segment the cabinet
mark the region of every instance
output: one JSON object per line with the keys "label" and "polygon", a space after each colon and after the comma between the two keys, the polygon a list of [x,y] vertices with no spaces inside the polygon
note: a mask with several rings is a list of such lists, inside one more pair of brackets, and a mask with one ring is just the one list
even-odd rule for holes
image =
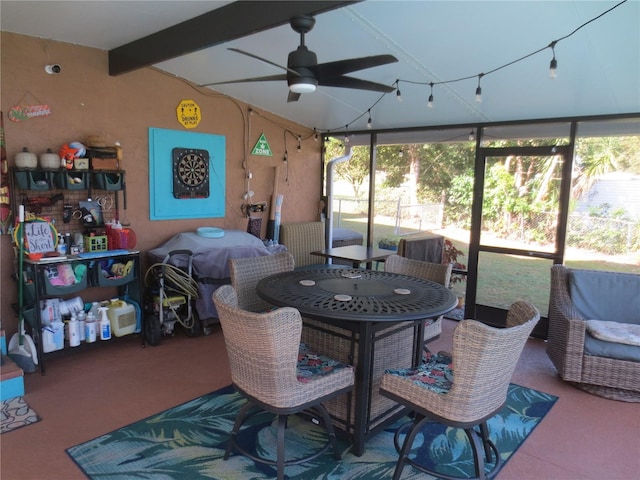
{"label": "cabinet", "polygon": [[[24,263],[23,294],[24,316],[25,320],[31,327],[33,338],[36,344],[41,374],[45,375],[45,356],[55,352],[44,353],[43,348],[43,334],[40,301],[49,298],[57,298],[68,299],[80,295],[84,290],[94,287],[105,289],[104,294],[106,299],[113,297],[113,289],[117,290],[117,296],[122,297],[126,295],[141,307],[143,289],[140,268],[140,256],[138,251],[117,250],[100,253],[83,254],[36,261],[25,258]],[[61,265],[68,265],[75,271],[85,273],[77,277],[74,284],[65,286],[53,284],[50,279],[50,272],[56,269]],[[130,261],[134,263],[124,276],[107,278],[102,274],[101,262],[110,260],[125,264]],[[100,339],[98,341],[91,346],[100,346]],[[143,320],[142,315],[139,310],[140,324]],[[64,349],[70,348],[66,343]],[[140,336],[144,343],[144,335]]]}

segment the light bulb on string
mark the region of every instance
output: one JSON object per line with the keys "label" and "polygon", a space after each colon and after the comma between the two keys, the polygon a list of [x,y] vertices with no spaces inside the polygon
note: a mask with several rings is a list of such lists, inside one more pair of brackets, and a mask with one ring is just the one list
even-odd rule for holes
{"label": "light bulb on string", "polygon": [[344,140],[345,146],[350,141],[347,129],[348,129],[348,125],[345,125],[345,133]]}
{"label": "light bulb on string", "polygon": [[400,79],[396,80],[396,95],[397,101],[401,103],[402,101],[402,97],[401,92],[399,88],[399,80]]}
{"label": "light bulb on string", "polygon": [[468,137],[469,141],[474,141],[475,139],[475,134],[473,128],[470,132]]}
{"label": "light bulb on string", "polygon": [[298,152],[302,151],[301,150],[301,137],[299,136],[298,135],[297,140],[298,143],[297,148]]}
{"label": "light bulb on string", "polygon": [[372,129],[372,120],[370,110],[368,110],[368,114],[367,129]]}
{"label": "light bulb on string", "polygon": [[404,152],[402,148],[401,147],[398,153],[398,156],[401,157],[405,156],[404,155]]}
{"label": "light bulb on string", "polygon": [[482,90],[480,85],[481,79],[484,75],[483,73],[482,73],[478,75],[478,85],[476,89],[475,95],[475,99],[477,103],[481,103],[482,101]]}
{"label": "light bulb on string", "polygon": [[316,143],[319,141],[319,136],[316,128],[314,128],[314,131],[313,138]]}
{"label": "light bulb on string", "polygon": [[430,94],[428,98],[428,105],[427,103],[428,108],[433,108],[433,103],[434,99],[433,94],[433,82],[432,82],[428,85],[430,85]]}
{"label": "light bulb on string", "polygon": [[553,54],[552,60],[550,62],[549,75],[551,79],[555,79],[557,76],[557,61],[555,55],[555,49],[556,41],[554,41],[549,45],[552,50]]}

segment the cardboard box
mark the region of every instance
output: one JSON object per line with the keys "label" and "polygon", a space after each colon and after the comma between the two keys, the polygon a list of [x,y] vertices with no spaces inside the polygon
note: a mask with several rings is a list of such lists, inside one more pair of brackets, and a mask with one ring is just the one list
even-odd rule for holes
{"label": "cardboard box", "polygon": [[91,157],[91,168],[94,170],[119,170],[119,160],[116,158],[105,158]]}

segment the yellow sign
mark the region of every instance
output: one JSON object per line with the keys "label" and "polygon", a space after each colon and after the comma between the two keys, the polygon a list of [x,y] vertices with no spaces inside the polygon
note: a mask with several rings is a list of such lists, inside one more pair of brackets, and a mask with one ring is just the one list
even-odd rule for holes
{"label": "yellow sign", "polygon": [[181,101],[177,108],[177,116],[179,123],[183,125],[185,128],[189,129],[197,127],[201,120],[201,111],[199,106],[192,100],[181,100]]}

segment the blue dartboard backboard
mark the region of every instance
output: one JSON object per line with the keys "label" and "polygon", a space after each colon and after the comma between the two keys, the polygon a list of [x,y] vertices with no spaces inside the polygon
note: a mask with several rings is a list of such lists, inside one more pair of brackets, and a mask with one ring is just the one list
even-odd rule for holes
{"label": "blue dartboard backboard", "polygon": [[[225,136],[209,134],[154,128],[149,128],[149,180],[150,202],[150,220],[159,220],[207,218],[219,218],[225,216]],[[205,198],[175,198],[173,191],[173,152],[174,148],[187,148],[205,150],[209,153],[209,195]]]}

